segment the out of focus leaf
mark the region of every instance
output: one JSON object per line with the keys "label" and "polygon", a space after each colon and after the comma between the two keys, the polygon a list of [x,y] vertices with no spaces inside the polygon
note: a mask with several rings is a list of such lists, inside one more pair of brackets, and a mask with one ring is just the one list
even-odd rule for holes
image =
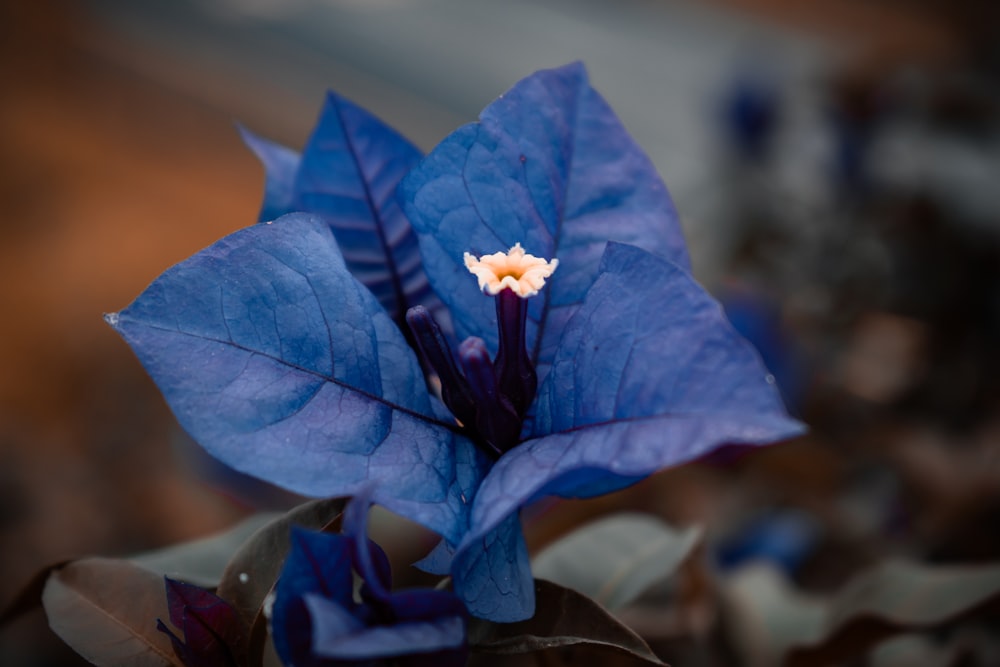
{"label": "out of focus leaf", "polygon": [[343,497],[308,502],[275,519],[255,532],[235,553],[223,572],[217,591],[218,595],[230,602],[247,625],[252,626],[264,600],[276,581],[291,543],[290,539],[291,527],[295,525],[317,530],[325,528],[338,519],[345,503]]}
{"label": "out of focus leaf", "polygon": [[247,539],[265,525],[281,517],[280,513],[269,512],[256,514],[245,519],[227,531],[208,537],[133,556],[129,560],[147,569],[171,578],[205,588],[214,588],[219,585],[223,572],[228,562]]}
{"label": "out of focus leaf", "polygon": [[784,664],[794,666],[837,664],[849,657],[859,655],[879,641],[900,632],[933,628],[968,614],[988,603],[1000,599],[1000,565],[978,565],[933,567],[900,561],[888,561],[856,577],[832,598],[824,599],[799,593],[772,567],[759,564],[742,569],[726,584],[724,592],[732,615],[729,627],[747,665]]}
{"label": "out of focus leaf", "polygon": [[939,645],[927,637],[914,634],[907,634],[882,642],[871,653],[868,658],[868,664],[872,667],[910,667],[915,664],[924,667],[951,667],[957,664],[966,657],[963,648],[955,645],[945,646]]}
{"label": "out of focus leaf", "polygon": [[51,574],[43,592],[42,600],[50,625],[55,633],[81,655],[95,665],[121,667],[152,667],[180,665],[167,635],[157,630],[156,619],[169,617],[162,577],[127,561],[98,558],[88,558],[71,563]]}
{"label": "out of focus leaf", "polygon": [[685,561],[699,541],[701,534],[699,526],[677,530],[653,516],[636,513],[621,513],[589,523],[545,549],[535,558],[532,568],[535,575],[584,594],[609,609],[614,610],[628,605],[654,584],[670,576]]}
{"label": "out of focus leaf", "polygon": [[929,629],[972,612],[989,602],[1000,599],[1000,564],[933,567],[901,561],[889,561],[855,578],[832,600],[822,636],[810,646],[796,649],[789,657],[791,665],[814,665],[823,661],[832,662],[902,630]]}
{"label": "out of focus leaf", "polygon": [[[593,601],[571,590],[543,580],[535,580],[536,610],[533,617],[525,621],[509,624],[496,624],[472,618],[469,628],[469,642],[473,652],[470,665],[516,664],[521,665],[550,665],[593,664],[630,666],[663,665],[639,636],[620,623]],[[502,656],[515,658],[512,663]]]}
{"label": "out of focus leaf", "polygon": [[763,563],[755,563],[740,569],[726,583],[723,591],[731,618],[727,625],[740,655],[749,667],[781,664],[781,660],[791,646],[818,636],[826,618],[826,609],[819,599],[805,595],[794,589],[775,566]]}

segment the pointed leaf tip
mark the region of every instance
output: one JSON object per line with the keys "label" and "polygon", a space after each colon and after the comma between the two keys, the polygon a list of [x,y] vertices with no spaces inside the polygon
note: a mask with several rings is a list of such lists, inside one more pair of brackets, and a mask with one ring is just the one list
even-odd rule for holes
{"label": "pointed leaf tip", "polygon": [[[390,479],[393,483],[380,486],[377,502],[456,541],[466,507],[459,498],[471,482],[458,483],[460,451],[472,446],[433,416],[422,370],[403,336],[369,291],[349,273],[330,228],[321,217],[292,213],[269,225],[256,225],[238,231],[165,272],[119,315],[116,329],[132,347],[184,427],[210,453],[234,468],[303,494],[318,496],[349,495],[369,482]],[[476,469],[461,472],[476,478]]]}

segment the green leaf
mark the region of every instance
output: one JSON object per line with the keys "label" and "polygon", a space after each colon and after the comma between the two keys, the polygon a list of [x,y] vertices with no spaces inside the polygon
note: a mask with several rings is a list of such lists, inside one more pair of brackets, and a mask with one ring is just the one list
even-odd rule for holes
{"label": "green leaf", "polygon": [[128,561],[99,558],[88,558],[73,562],[52,572],[42,594],[42,602],[52,630],[82,656],[95,665],[121,667],[147,667],[178,666],[182,664],[175,655],[168,636],[156,629],[156,618],[169,618],[162,577]]}
{"label": "green leaf", "polygon": [[688,557],[700,541],[702,530],[696,526],[678,530],[650,515],[635,513],[620,513],[592,522],[568,535],[539,553],[533,561],[532,570],[536,576],[575,590],[591,598],[611,610],[619,609],[632,602],[655,584],[671,576]]}
{"label": "green leaf", "polygon": [[129,560],[151,571],[204,588],[213,589],[219,585],[224,570],[228,562],[249,537],[262,527],[283,515],[279,513],[269,512],[250,516],[226,531],[216,535],[132,556]]}
{"label": "green leaf", "polygon": [[[515,664],[520,665],[540,664],[551,665],[592,664],[634,666],[663,665],[642,639],[593,601],[574,591],[543,580],[536,580],[536,613],[530,620],[509,624],[499,624],[473,618],[469,627],[469,642],[473,652],[471,665]],[[513,656],[515,660],[505,660],[501,656]]]}
{"label": "green leaf", "polygon": [[988,603],[1000,599],[1000,565],[929,566],[893,559],[857,576],[832,597],[822,598],[803,594],[792,587],[776,569],[762,564],[751,565],[737,572],[724,586],[724,594],[731,621],[733,639],[748,665],[782,664],[794,666],[835,664],[863,653],[879,641],[902,632],[931,629],[971,613]]}

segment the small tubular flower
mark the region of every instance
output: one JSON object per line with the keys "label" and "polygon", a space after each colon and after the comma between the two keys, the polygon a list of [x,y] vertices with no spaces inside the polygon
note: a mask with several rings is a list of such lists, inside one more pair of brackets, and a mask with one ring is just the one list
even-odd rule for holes
{"label": "small tubular flower", "polygon": [[491,295],[496,295],[506,288],[521,298],[535,296],[544,285],[546,279],[552,275],[558,265],[558,258],[550,261],[526,253],[518,242],[506,252],[499,252],[477,258],[467,251],[463,256],[466,268],[477,277],[480,289]]}

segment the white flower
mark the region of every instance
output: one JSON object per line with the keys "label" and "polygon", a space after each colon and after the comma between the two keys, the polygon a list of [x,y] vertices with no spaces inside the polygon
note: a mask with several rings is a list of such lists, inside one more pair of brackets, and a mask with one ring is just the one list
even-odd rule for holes
{"label": "white flower", "polygon": [[507,253],[499,252],[477,258],[468,252],[464,254],[465,267],[477,277],[480,288],[490,295],[496,295],[504,289],[509,289],[521,298],[526,298],[536,295],[558,266],[558,258],[550,261],[526,253],[518,242]]}

